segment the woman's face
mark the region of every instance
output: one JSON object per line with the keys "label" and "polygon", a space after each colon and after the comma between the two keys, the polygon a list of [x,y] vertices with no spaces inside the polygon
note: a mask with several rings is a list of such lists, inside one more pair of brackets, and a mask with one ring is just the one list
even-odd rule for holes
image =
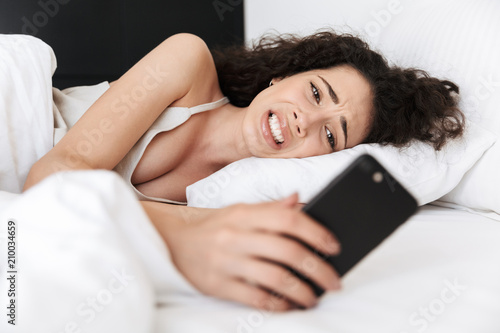
{"label": "woman's face", "polygon": [[325,154],[356,146],[362,142],[368,133],[371,119],[372,105],[372,94],[370,84],[358,71],[346,65],[326,69],[309,71],[281,79],[273,79],[273,85],[259,93],[249,106],[243,122],[243,138],[247,147],[252,155],[257,157],[298,158]]}

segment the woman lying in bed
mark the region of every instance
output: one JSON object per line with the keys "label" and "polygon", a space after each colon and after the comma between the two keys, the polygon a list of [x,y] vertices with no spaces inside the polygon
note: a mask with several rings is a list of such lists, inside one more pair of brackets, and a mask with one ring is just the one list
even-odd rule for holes
{"label": "woman lying in bed", "polygon": [[429,77],[423,72],[388,67],[384,59],[356,37],[324,32],[302,39],[290,36],[263,39],[254,49],[233,48],[217,53],[215,61],[205,43],[193,35],[181,34],[170,37],[146,56],[111,86],[90,108],[51,151],[32,167],[25,185],[25,190],[60,169],[114,169],[135,187],[144,208],[169,247],[174,264],[190,283],[203,293],[269,310],[286,310],[296,306],[311,307],[318,301],[309,286],[288,272],[281,264],[293,267],[327,290],[339,289],[339,279],[334,270],[297,240],[307,243],[319,252],[333,255],[339,252],[339,244],[327,230],[300,212],[295,195],[278,202],[233,206],[218,210],[206,210],[162,203],[185,201],[186,187],[233,162],[250,156],[279,158],[304,157],[330,153],[368,142],[372,142],[402,146],[414,139],[425,141],[440,149],[448,139],[460,136],[463,130],[463,115],[457,108],[454,94],[459,90],[453,83]]}

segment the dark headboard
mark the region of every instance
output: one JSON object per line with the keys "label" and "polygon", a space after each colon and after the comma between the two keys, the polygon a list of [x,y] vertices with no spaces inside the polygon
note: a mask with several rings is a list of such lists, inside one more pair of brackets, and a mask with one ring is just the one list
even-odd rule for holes
{"label": "dark headboard", "polygon": [[190,32],[202,37],[210,47],[239,43],[243,43],[244,36],[243,27],[243,0],[237,0],[81,0],[0,0],[0,33],[21,33],[33,35],[43,40],[54,49],[58,62],[58,68],[54,76],[54,86],[61,88],[78,85],[97,83],[106,80],[115,80],[148,52],[166,38],[178,32]]}

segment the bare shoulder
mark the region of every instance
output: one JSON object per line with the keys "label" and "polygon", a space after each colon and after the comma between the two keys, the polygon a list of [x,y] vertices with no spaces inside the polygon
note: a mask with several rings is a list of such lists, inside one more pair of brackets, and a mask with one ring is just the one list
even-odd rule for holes
{"label": "bare shoulder", "polygon": [[181,57],[188,57],[189,65],[185,67],[188,72],[186,76],[191,78],[190,84],[190,88],[187,94],[180,99],[175,101],[171,106],[189,107],[213,101],[223,97],[219,85],[216,68],[212,54],[206,43],[199,37],[195,35],[187,33],[181,33],[173,36],[166,40],[165,43],[172,43],[177,46]]}
{"label": "bare shoulder", "polygon": [[[177,81],[171,83],[175,85],[180,85],[184,88],[183,91],[187,94],[198,84],[203,75],[208,75],[217,77],[215,66],[211,53],[206,43],[199,37],[195,35],[187,33],[179,33],[168,38],[158,45],[152,52],[157,53],[163,63],[154,63],[155,67],[150,67],[150,70],[156,70],[161,71],[157,68],[166,68],[171,70],[168,72],[160,72],[167,80],[174,79]],[[179,72],[180,76],[172,77],[169,72],[173,70]],[[172,69],[168,68],[172,64],[181,65]],[[151,57],[145,57],[145,59],[155,59]]]}
{"label": "bare shoulder", "polygon": [[[143,69],[151,74],[156,74],[156,77],[168,80],[172,78],[177,80],[174,84],[183,86],[182,92],[186,95],[197,88],[203,86],[203,82],[212,84],[215,82],[218,86],[216,67],[211,52],[204,40],[196,35],[188,33],[180,33],[171,36],[158,45],[153,51],[141,60],[144,64]],[[175,68],[182,72],[182,77],[172,77],[170,72],[166,72],[161,69],[171,64],[180,64],[183,66]],[[158,54],[158,57],[162,59],[162,63],[154,62],[153,53]],[[123,81],[123,77],[116,81],[110,82],[110,86],[116,85],[119,81]]]}
{"label": "bare shoulder", "polygon": [[206,63],[211,57],[210,51],[204,40],[195,35],[187,33],[179,33],[168,38],[157,47],[158,52],[166,52],[167,58],[172,56],[186,63],[187,62],[191,64],[190,68],[195,71],[203,68]]}
{"label": "bare shoulder", "polygon": [[[154,52],[160,53],[164,63],[182,63],[182,76],[176,84],[183,87],[184,94],[167,106],[176,106],[189,107],[211,101],[223,97],[219,85],[216,68],[212,54],[209,48],[203,39],[193,34],[187,33],[179,33],[168,38],[158,45]],[[172,77],[168,73],[160,71],[158,63],[155,68],[150,66],[146,68],[153,76],[160,77],[168,80]],[[118,81],[110,82],[110,86],[114,86]],[[143,61],[148,59],[146,57]]]}

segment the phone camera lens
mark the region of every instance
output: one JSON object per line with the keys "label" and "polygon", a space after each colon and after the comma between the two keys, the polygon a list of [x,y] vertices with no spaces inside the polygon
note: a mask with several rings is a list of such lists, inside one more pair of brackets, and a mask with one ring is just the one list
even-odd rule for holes
{"label": "phone camera lens", "polygon": [[380,172],[375,172],[374,174],[373,172],[372,178],[374,182],[378,183],[382,182],[382,181],[384,177],[382,173]]}

